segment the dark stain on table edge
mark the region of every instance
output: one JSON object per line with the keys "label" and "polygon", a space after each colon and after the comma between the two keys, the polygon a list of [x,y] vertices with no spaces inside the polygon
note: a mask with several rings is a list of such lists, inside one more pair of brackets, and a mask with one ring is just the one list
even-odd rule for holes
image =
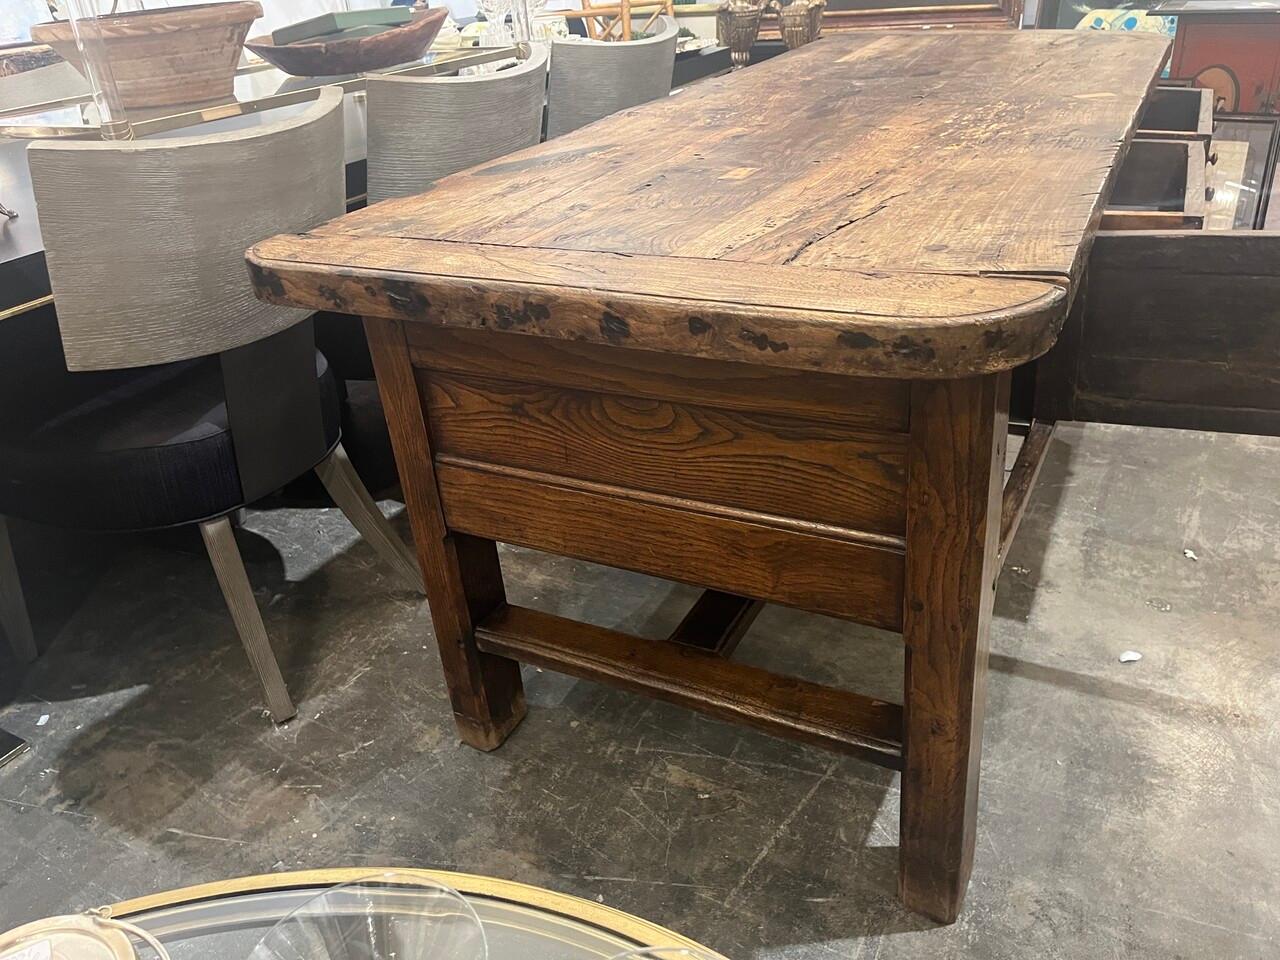
{"label": "dark stain on table edge", "polygon": [[[1045,295],[1018,305],[971,315],[978,318],[972,344],[948,344],[945,350],[956,358],[947,369],[934,369],[941,346],[926,327],[908,333],[889,329],[883,338],[865,330],[838,330],[832,340],[833,365],[826,365],[815,357],[800,357],[777,365],[862,376],[944,379],[989,373],[1033,360],[1051,347],[1063,322],[1070,291],[1066,278],[1007,275],[1009,280],[1037,279],[1045,284]],[[605,306],[599,315],[597,335],[584,330],[548,332],[543,325],[553,317],[553,307],[526,296],[515,307],[498,301],[475,313],[476,322],[462,325],[559,339],[592,340],[618,346],[753,363],[752,356],[771,357],[793,353],[793,344],[754,329],[747,318],[728,312],[718,323],[693,313],[683,319],[692,342],[688,351],[665,349],[636,337],[627,301],[599,298]],[[284,305],[420,322],[433,310],[432,300],[416,281],[400,277],[371,276],[349,268],[332,268],[333,283],[312,279],[312,296],[290,291],[280,266],[289,262],[262,258],[253,247],[246,255],[256,294],[264,300]],[[356,283],[371,303],[353,303],[340,287]],[[843,353],[861,355],[853,367],[840,363],[835,346]],[[991,353],[988,358],[975,360],[967,355],[972,345]],[[732,349],[732,338],[748,346],[751,352]],[[778,313],[805,313],[793,308],[778,308]],[[948,319],[940,318],[935,332],[942,332]],[[1023,329],[1010,329],[1010,322],[1026,324]],[[586,295],[590,288],[565,288]],[[1045,312],[1060,314],[1045,323]],[[821,349],[821,343],[810,343],[809,350]],[[874,324],[877,318],[869,317],[861,322]],[[1006,276],[985,274],[990,280]]]}

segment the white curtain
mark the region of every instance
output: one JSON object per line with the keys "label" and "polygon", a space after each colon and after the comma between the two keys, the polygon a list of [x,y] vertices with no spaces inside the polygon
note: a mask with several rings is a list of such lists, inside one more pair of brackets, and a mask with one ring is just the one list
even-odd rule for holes
{"label": "white curtain", "polygon": [[25,41],[30,39],[30,28],[32,24],[48,21],[50,17],[49,10],[44,0],[0,0],[0,43]]}

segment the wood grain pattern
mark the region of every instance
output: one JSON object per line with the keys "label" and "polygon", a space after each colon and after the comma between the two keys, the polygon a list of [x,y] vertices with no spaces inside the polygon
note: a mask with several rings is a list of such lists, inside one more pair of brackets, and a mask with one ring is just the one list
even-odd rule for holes
{"label": "wood grain pattern", "polygon": [[1086,421],[1194,430],[1241,433],[1251,435],[1280,436],[1280,410],[1235,405],[1194,403],[1190,404],[1164,401],[1109,397],[1090,393],[1081,393],[1075,400],[1078,418]]}
{"label": "wood grain pattern", "polygon": [[248,255],[260,297],[279,304],[306,304],[314,308],[644,349],[676,354],[871,376],[945,376],[1002,369],[1038,355],[1051,345],[1066,304],[1062,286],[1033,280],[893,272],[848,272],[721,261],[390,238],[310,235],[274,238],[254,247]]}
{"label": "wood grain pattern", "polygon": [[[252,23],[264,13],[257,0],[224,1],[148,10],[127,10],[97,18],[101,39],[123,107],[127,108],[167,106],[224,100],[234,97],[235,74],[244,41]],[[66,60],[78,67],[82,60],[69,19],[31,25],[32,40],[48,44]],[[98,10],[115,10],[115,4],[98,6]],[[90,41],[90,49],[100,44]]]}
{"label": "wood grain pattern", "polygon": [[[743,71],[695,85],[678,96],[610,117],[606,122],[466,172],[426,194],[330,223],[323,233],[413,237],[512,245],[834,267],[968,273],[996,271],[1067,276],[1076,273],[1078,250],[1100,206],[1111,171],[1169,48],[1163,37],[1064,31],[953,34],[889,31],[832,37]],[[743,166],[759,171],[747,179],[720,179]],[[999,87],[991,84],[992,62],[1001,63]]]}
{"label": "wood grain pattern", "polygon": [[[322,305],[321,285],[334,297],[323,306],[446,324],[485,324],[543,337],[579,339],[671,353],[879,376],[946,377],[999,370],[1031,359],[1050,346],[1063,316],[1115,169],[1168,45],[1160,37],[1064,31],[964,34],[872,32],[831,37],[760,65],[622,113],[560,138],[445,179],[424,195],[389,202],[339,219],[298,240],[278,239],[251,252],[259,291],[278,301]],[[1006,274],[1025,274],[1053,281],[1031,288]],[[986,64],[1002,64],[998,94]]]}
{"label": "wood grain pattern", "polygon": [[998,550],[997,569],[1002,568],[1009,549],[1015,537],[1050,444],[1056,423],[1033,420],[1030,425],[1003,489]]}
{"label": "wood grain pattern", "polygon": [[460,737],[471,746],[487,751],[498,747],[523,718],[526,708],[518,663],[509,659],[481,652],[475,645],[474,624],[505,604],[505,589],[494,542],[454,533],[445,524],[434,469],[430,438],[400,323],[367,318],[366,331],[419,560],[425,582],[433,626]]}
{"label": "wood grain pattern", "polygon": [[1064,414],[1077,418],[1178,428],[1219,430],[1275,435],[1280,427],[1280,244],[1280,231],[1179,232],[1099,235],[1091,261],[1088,293],[1080,330],[1075,342],[1069,387],[1071,406]]}
{"label": "wood grain pattern", "polygon": [[779,414],[888,432],[906,431],[910,407],[907,381],[849,377],[805,371],[685,357],[571,341],[543,340],[474,329],[438,327],[412,322],[405,329],[413,364],[424,369],[686,403],[722,409]]}
{"label": "wood grain pattern", "polygon": [[436,452],[481,461],[860,530],[901,535],[905,527],[905,434],[855,433],[845,427],[761,413],[730,412],[663,401],[437,373],[421,378]]}
{"label": "wood grain pattern", "polygon": [[[256,290],[269,301],[372,316],[370,330],[396,331],[380,348],[395,383],[383,392],[404,436],[401,470],[432,480],[410,512],[431,512],[434,535],[480,545],[500,540],[710,588],[681,629],[704,646],[729,646],[762,600],[903,631],[907,652],[904,708],[811,691],[680,643],[652,643],[501,604],[499,590],[478,588],[458,637],[462,644],[634,689],[825,746],[866,750],[867,721],[903,767],[901,893],[907,906],[947,923],[956,918],[971,869],[991,603],[997,565],[1009,369],[1049,350],[1081,284],[1082,267],[1142,105],[1167,53],[1167,41],[1150,35],[1053,31],[986,33],[884,31],[827,38],[765,63],[623,112],[543,144],[445,178],[422,195],[389,201],[310,231],[261,243],[247,255]],[[892,461],[906,429],[905,517],[893,511],[870,464]],[[442,647],[451,684],[468,690],[467,664]]]}
{"label": "wood grain pattern", "polygon": [[1077,373],[1088,293],[1091,281],[1091,271],[1086,271],[1054,347],[1035,362],[1035,390],[1033,412],[1035,418],[1054,422],[1074,419],[1074,401]]}
{"label": "wood grain pattern", "polygon": [[[825,9],[822,22],[824,34],[842,31],[895,27],[934,29],[979,29],[1018,28],[1022,20],[1023,0],[1001,0],[997,3],[919,3],[914,0],[906,0],[899,4],[889,3],[858,9]],[[779,38],[778,18],[768,12],[762,19],[760,39]]]}
{"label": "wood grain pattern", "polygon": [[713,654],[664,641],[647,640],[526,608],[506,606],[476,627],[482,649],[591,680],[603,681],[782,736],[857,755],[893,769],[901,764],[902,710],[901,706],[794,678],[781,677],[751,666],[729,662]]}
{"label": "wood grain pattern", "polygon": [[1274,362],[1236,365],[1201,360],[1091,356],[1082,360],[1078,389],[1081,396],[1122,397],[1128,399],[1205,407],[1228,404],[1239,409],[1280,410],[1280,365]]}
{"label": "wood grain pattern", "polygon": [[743,512],[714,512],[706,505],[518,470],[442,460],[435,466],[444,514],[451,529],[489,538],[813,611],[893,630],[901,629],[902,553],[889,544],[836,538],[830,529],[783,526],[767,517]]}
{"label": "wood grain pattern", "polygon": [[318,38],[277,45],[271,34],[250,38],[245,47],[284,72],[295,76],[308,78],[333,76],[385,69],[422,59],[448,15],[435,8],[423,12],[406,23],[368,36],[333,39]]}
{"label": "wood grain pattern", "polygon": [[906,906],[947,924],[956,919],[967,887],[973,856],[991,612],[996,584],[1009,383],[1008,374],[946,383],[917,383],[913,390],[904,619],[906,652],[899,892]]}

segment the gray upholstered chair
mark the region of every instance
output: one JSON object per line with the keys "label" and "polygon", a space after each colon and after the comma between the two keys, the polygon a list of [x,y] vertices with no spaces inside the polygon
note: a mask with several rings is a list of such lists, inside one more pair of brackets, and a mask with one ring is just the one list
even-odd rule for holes
{"label": "gray upholstered chair", "polygon": [[142,142],[40,142],[27,150],[60,330],[12,321],[0,325],[0,622],[21,659],[33,658],[35,649],[2,516],[48,524],[102,530],[132,530],[198,524],[232,618],[278,723],[295,713],[248,581],[230,519],[239,508],[277,490],[312,469],[353,524],[410,587],[422,590],[418,565],[353,472],[340,443],[339,384],[316,349],[310,313],[266,304],[254,297],[243,258],[246,247],[277,232],[302,232],[344,211],[342,93],[330,87],[302,114],[242,131]]}
{"label": "gray upholstered chair", "polygon": [[[671,89],[678,26],[674,18],[663,15],[655,22],[647,38],[625,42],[600,41],[585,39],[557,40],[552,43],[548,102],[548,137],[556,137],[614,113],[667,95]],[[633,29],[639,31],[645,21],[633,19]]]}
{"label": "gray upholstered chair", "polygon": [[546,88],[547,48],[535,43],[531,57],[505,70],[477,76],[435,77],[370,76],[367,82],[368,153],[368,202],[420,193],[436,179],[539,142]]}

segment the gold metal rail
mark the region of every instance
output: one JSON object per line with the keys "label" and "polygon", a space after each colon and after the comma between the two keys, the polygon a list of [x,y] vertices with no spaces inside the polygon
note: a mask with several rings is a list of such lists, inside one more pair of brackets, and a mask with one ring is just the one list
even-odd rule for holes
{"label": "gold metal rail", "polygon": [[54,299],[52,295],[47,295],[0,311],[0,322],[25,314],[45,306],[52,304]]}
{"label": "gold metal rail", "polygon": [[[241,101],[234,101],[131,122],[136,138],[167,132],[207,122],[252,114],[314,100],[325,86],[339,86],[346,94],[365,90],[366,75],[359,75],[349,79],[316,85]],[[455,54],[441,52],[432,62],[379,72],[383,75],[410,76],[430,76],[453,72],[466,68],[509,58],[526,59],[530,52],[523,45],[463,48]],[[0,136],[16,139],[99,139],[100,127],[84,125],[52,125],[0,124]],[[89,102],[90,98],[84,95],[20,107],[21,113],[9,112],[8,117],[36,115],[65,107]],[[240,73],[255,72],[264,68],[254,65]]]}
{"label": "gold metal rail", "polygon": [[[137,138],[194,126],[202,123],[256,113],[313,100],[325,86],[339,86],[346,94],[365,90],[365,76],[358,77],[242,101],[236,101],[134,122],[132,126]],[[385,71],[384,75],[413,76],[430,76],[453,72],[466,68],[509,58],[526,59],[530,51],[525,45],[461,48],[457,54],[442,53],[429,63]],[[40,139],[63,138],[98,139],[98,126],[0,125],[0,137],[19,139]],[[0,311],[0,323],[54,303],[53,295],[46,295]],[[8,115],[32,115],[89,101],[87,96],[50,101],[21,108],[22,113]],[[267,64],[253,64],[238,71],[241,75],[272,68]],[[362,199],[363,195],[346,201]]]}

